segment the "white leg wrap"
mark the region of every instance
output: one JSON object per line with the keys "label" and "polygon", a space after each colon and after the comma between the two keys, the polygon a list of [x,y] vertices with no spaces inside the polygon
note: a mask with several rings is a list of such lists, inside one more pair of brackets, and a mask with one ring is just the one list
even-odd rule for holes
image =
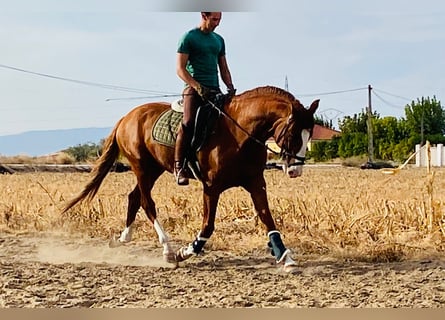
{"label": "white leg wrap", "polygon": [[267,235],[269,237],[271,236],[269,235],[276,233],[281,235],[281,233],[277,230],[271,230],[273,231],[269,231]]}
{"label": "white leg wrap", "polygon": [[132,233],[133,229],[131,224],[130,226],[125,228],[122,232],[118,240],[119,242],[124,243],[130,242],[132,238]]}
{"label": "white leg wrap", "polygon": [[173,249],[170,244],[168,236],[159,223],[157,219],[155,219],[154,223],[154,227],[157,233],[159,238],[159,242],[163,245],[163,253],[164,257],[167,261],[168,262],[176,262],[175,255]]}
{"label": "white leg wrap", "polygon": [[185,248],[184,248],[182,252],[185,258],[186,256],[186,258],[190,257],[195,254],[193,249],[193,245],[191,244],[190,244]]}
{"label": "white leg wrap", "polygon": [[154,221],[154,227],[157,233],[159,238],[159,242],[164,245],[164,244],[169,242],[169,240],[168,236],[165,232],[162,227],[157,220],[156,218]]}

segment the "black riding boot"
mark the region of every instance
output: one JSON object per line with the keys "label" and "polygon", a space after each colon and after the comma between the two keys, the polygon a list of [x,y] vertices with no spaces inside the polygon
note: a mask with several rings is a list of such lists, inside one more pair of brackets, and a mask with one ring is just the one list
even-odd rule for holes
{"label": "black riding boot", "polygon": [[188,185],[189,183],[189,179],[188,179],[186,170],[184,164],[179,161],[175,161],[174,166],[174,174],[176,181],[177,184],[183,186]]}
{"label": "black riding boot", "polygon": [[176,181],[178,185],[189,185],[188,171],[186,167],[185,156],[188,148],[190,148],[190,144],[192,136],[191,137],[190,131],[186,126],[182,125],[179,131],[177,136],[175,148],[174,165],[174,173]]}

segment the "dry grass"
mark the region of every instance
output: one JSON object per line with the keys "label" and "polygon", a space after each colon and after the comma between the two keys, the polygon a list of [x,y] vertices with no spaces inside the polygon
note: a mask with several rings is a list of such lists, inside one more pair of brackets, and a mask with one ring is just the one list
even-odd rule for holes
{"label": "dry grass", "polygon": [[[288,247],[301,254],[320,254],[371,261],[393,261],[416,255],[443,254],[445,235],[445,169],[435,169],[428,175],[425,169],[411,168],[403,170],[396,175],[388,176],[379,171],[340,167],[331,168],[307,166],[302,177],[292,180],[284,177],[282,172],[276,170],[266,171],[270,206]],[[0,176],[0,229],[7,232],[64,230],[89,236],[107,238],[120,232],[125,226],[127,195],[135,185],[135,179],[132,173],[112,173],[106,178],[100,191],[91,204],[81,204],[62,216],[59,212],[65,201],[77,194],[91,177],[84,173],[27,173]],[[255,215],[248,194],[240,188],[232,188],[222,195],[218,209],[215,232],[208,244],[209,249],[225,249],[243,254],[266,247],[267,239],[264,228]],[[171,175],[163,174],[152,192],[158,207],[158,218],[172,238],[185,244],[193,239],[201,226],[201,185],[194,180],[189,187],[176,186]],[[148,238],[157,241],[156,233],[141,210],[137,218],[134,239]]]}
{"label": "dry grass", "polygon": [[48,163],[55,164],[71,164],[75,163],[75,159],[70,155],[64,152],[59,152],[48,155],[40,156],[37,157],[35,155],[34,157],[26,155],[8,156],[0,156],[0,163],[9,164],[50,164]]}

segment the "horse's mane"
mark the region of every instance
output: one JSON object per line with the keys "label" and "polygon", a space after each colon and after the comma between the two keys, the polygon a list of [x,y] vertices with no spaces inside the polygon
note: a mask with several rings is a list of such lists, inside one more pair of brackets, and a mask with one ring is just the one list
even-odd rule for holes
{"label": "horse's mane", "polygon": [[278,95],[288,99],[288,100],[292,102],[296,100],[296,99],[292,94],[285,90],[277,87],[271,86],[264,86],[262,87],[258,87],[244,92],[242,95],[250,96],[255,95],[260,95],[269,94]]}

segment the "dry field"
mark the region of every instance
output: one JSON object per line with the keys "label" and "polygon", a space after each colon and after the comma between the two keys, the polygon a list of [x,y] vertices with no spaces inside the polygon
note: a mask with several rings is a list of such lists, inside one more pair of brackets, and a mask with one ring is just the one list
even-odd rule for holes
{"label": "dry field", "polygon": [[[134,187],[135,179],[131,173],[109,173],[93,203],[79,205],[63,216],[58,212],[65,202],[81,190],[91,176],[86,173],[31,173],[0,176],[0,307],[73,307],[143,307],[327,307],[398,306],[419,307],[443,306],[445,302],[445,264],[444,260],[445,230],[445,169],[434,168],[429,175],[425,169],[407,168],[394,175],[386,175],[380,171],[341,167],[306,166],[303,177],[291,180],[277,170],[266,170],[270,206],[285,242],[300,265],[300,272],[291,275],[278,273],[266,248],[267,238],[263,227],[255,215],[248,194],[240,188],[229,189],[222,195],[218,209],[215,232],[205,248],[205,255],[188,260],[176,270],[161,261],[161,250],[155,231],[141,210],[138,214],[133,243],[114,249],[107,248],[108,239],[124,228],[128,192]],[[177,246],[186,244],[194,238],[201,224],[201,185],[194,180],[188,187],[175,186],[171,174],[164,174],[152,192],[158,207],[158,218]]]}

